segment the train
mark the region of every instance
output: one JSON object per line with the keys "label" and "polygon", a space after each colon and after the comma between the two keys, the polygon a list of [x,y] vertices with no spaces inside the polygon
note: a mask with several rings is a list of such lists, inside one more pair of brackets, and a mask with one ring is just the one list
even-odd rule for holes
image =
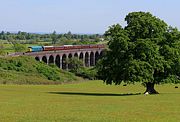
{"label": "train", "polygon": [[105,45],[103,44],[99,44],[95,45],[94,43],[94,45],[90,44],[91,45],[69,45],[55,46],[30,46],[28,47],[28,51],[26,52],[34,52],[49,51],[55,51],[66,50],[81,49],[96,48],[105,48]]}

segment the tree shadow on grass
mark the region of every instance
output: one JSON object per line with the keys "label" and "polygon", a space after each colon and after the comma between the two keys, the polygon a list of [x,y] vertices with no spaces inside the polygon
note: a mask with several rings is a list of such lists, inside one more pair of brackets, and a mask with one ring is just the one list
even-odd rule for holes
{"label": "tree shadow on grass", "polygon": [[128,96],[139,95],[142,93],[135,93],[121,94],[107,93],[89,93],[75,92],[49,92],[47,93],[54,94],[68,95],[74,95],[87,96]]}

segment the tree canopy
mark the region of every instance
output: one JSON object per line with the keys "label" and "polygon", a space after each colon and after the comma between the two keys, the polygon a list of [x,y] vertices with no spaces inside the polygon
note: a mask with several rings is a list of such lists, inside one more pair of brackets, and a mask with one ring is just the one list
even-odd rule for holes
{"label": "tree canopy", "polygon": [[125,18],[127,24],[124,28],[117,24],[112,26],[105,32],[105,36],[109,43],[108,42],[109,49],[106,54],[99,63],[98,68],[98,73],[101,79],[108,84],[114,84],[119,85],[122,81],[128,83],[141,82],[147,87],[146,92],[151,94],[158,93],[154,88],[154,84],[166,83],[168,82],[175,83],[179,83],[180,81],[180,32],[175,28],[170,27],[162,20],[154,16],[148,12],[133,12],[128,14]]}

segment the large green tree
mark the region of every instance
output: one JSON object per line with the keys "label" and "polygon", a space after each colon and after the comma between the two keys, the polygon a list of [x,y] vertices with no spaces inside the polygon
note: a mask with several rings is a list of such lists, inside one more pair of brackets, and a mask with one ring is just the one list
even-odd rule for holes
{"label": "large green tree", "polygon": [[158,93],[154,88],[155,83],[156,84],[164,83],[168,82],[179,83],[180,79],[180,50],[179,46],[180,42],[180,35],[179,31],[175,28],[169,27],[165,22],[154,16],[148,12],[133,12],[128,14],[125,18],[127,25],[123,28],[118,24],[111,26],[108,31],[105,32],[105,36],[109,41],[108,45],[109,49],[106,54],[99,63],[97,67],[99,76],[103,80],[108,84],[114,84],[119,85],[123,81],[127,83],[142,82],[146,87],[145,93],[154,94]]}

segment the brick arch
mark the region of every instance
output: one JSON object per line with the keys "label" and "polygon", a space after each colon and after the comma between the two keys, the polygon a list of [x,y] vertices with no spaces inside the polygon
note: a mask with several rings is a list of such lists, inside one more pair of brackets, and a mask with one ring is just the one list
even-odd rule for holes
{"label": "brick arch", "polygon": [[55,56],[51,55],[50,54],[48,63],[50,64],[54,64],[54,57]]}
{"label": "brick arch", "polygon": [[90,55],[90,66],[94,66],[95,64],[95,59],[94,52],[91,52]]}
{"label": "brick arch", "polygon": [[42,59],[43,62],[47,64],[48,60],[47,62],[47,57],[45,56],[43,56]]}
{"label": "brick arch", "polygon": [[97,64],[98,59],[99,61],[100,55],[98,51],[97,50],[95,53],[95,64]]}
{"label": "brick arch", "polygon": [[36,61],[40,61],[40,60],[39,56],[36,56],[35,59]]}
{"label": "brick arch", "polygon": [[62,69],[67,69],[67,61],[66,63],[67,55],[65,54],[62,55],[62,60],[61,65],[62,63]]}
{"label": "brick arch", "polygon": [[[73,56],[70,52],[68,55],[68,59],[71,59]],[[68,63],[68,69],[72,69],[72,64]]]}
{"label": "brick arch", "polygon": [[90,57],[88,52],[86,52],[85,55],[84,59],[85,57],[85,66],[88,67],[89,67],[89,59]]}
{"label": "brick arch", "polygon": [[76,53],[75,52],[74,57],[78,58],[78,53]]}
{"label": "brick arch", "polygon": [[60,68],[61,63],[60,62],[60,55],[56,55],[55,60],[55,64]]}
{"label": "brick arch", "polygon": [[82,60],[83,60],[84,56],[82,55],[84,55],[82,51],[79,55],[79,59]]}

